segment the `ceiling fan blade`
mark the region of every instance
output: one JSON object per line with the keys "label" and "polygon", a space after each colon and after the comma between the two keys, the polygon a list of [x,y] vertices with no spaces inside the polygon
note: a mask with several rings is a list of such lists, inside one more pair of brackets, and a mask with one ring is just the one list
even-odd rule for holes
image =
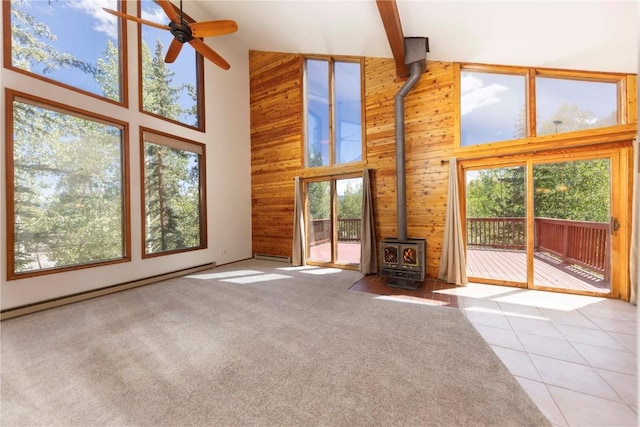
{"label": "ceiling fan blade", "polygon": [[133,16],[122,13],[111,9],[103,8],[107,12],[116,16],[134,21],[143,24],[151,26],[156,28],[168,30],[171,29],[167,26],[150,21]]}
{"label": "ceiling fan blade", "polygon": [[182,48],[183,44],[176,39],[173,39],[166,53],[165,58],[165,62],[168,63],[173,63],[176,59]]}
{"label": "ceiling fan blade", "polygon": [[197,38],[193,38],[189,43],[192,47],[206,58],[226,71],[230,68],[230,64],[226,61],[218,54],[201,40]]}
{"label": "ceiling fan blade", "polygon": [[181,23],[181,21],[176,11],[171,3],[167,0],[156,0],[159,6],[162,8],[169,19],[174,22]]}
{"label": "ceiling fan blade", "polygon": [[210,21],[193,23],[189,24],[193,36],[200,38],[223,35],[238,31],[238,27],[235,21],[229,20],[219,20],[217,21]]}

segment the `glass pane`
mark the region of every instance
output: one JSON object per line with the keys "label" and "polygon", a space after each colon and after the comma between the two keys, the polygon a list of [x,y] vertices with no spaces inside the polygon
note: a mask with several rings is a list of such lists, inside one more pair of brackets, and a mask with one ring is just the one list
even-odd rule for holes
{"label": "glass pane", "polygon": [[332,262],[332,228],[331,205],[330,181],[320,181],[307,183],[307,195],[309,219],[307,226],[307,236],[309,248],[309,259],[313,261]]}
{"label": "glass pane", "polygon": [[574,80],[542,77],[536,77],[536,86],[537,135],[543,135],[616,125],[617,121],[617,83]]}
{"label": "glass pane", "polygon": [[11,0],[11,65],[15,67],[64,84],[117,101],[121,101],[121,89],[122,73],[119,48],[120,44],[119,19],[103,10],[103,7],[118,10],[118,1],[87,2],[62,0],[54,1],[35,1]]}
{"label": "glass pane", "polygon": [[[198,102],[198,93],[201,89],[198,84],[198,59],[195,50],[188,44],[184,45],[175,61],[169,64],[164,61],[167,49],[174,38],[169,31],[141,24],[142,40],[141,51],[142,63],[142,99],[144,111],[190,126],[198,128],[201,109]],[[142,18],[155,22],[165,24],[168,20],[166,14],[155,2],[147,0],[140,3]]]}
{"label": "glass pane", "polygon": [[145,253],[149,254],[200,247],[200,225],[201,221],[200,210],[200,156],[192,152],[148,142],[145,142],[144,176],[145,206]]}
{"label": "glass pane", "polygon": [[20,273],[120,259],[125,255],[124,238],[124,209],[122,132],[120,128],[14,100],[13,107],[13,188],[13,231],[15,239],[13,265],[15,273]]}
{"label": "glass pane", "polygon": [[525,92],[525,76],[465,71],[461,71],[461,146],[467,146],[523,138],[527,136]]}
{"label": "glass pane", "polygon": [[330,164],[329,131],[330,126],[329,101],[329,90],[328,86],[329,72],[329,61],[313,60],[307,59],[306,64],[306,117],[307,121],[306,144],[306,163],[307,167],[325,166]]}
{"label": "glass pane", "polygon": [[523,283],[527,283],[526,223],[525,166],[466,171],[467,259],[467,273],[469,277],[485,278],[500,282],[505,281]]}
{"label": "glass pane", "polygon": [[360,63],[340,62],[335,62],[335,98],[334,105],[336,121],[335,133],[336,149],[336,159],[335,163],[339,164],[358,161],[362,159],[362,136],[361,113],[361,84]]}
{"label": "glass pane", "polygon": [[341,264],[356,265],[360,264],[360,250],[361,242],[360,229],[362,214],[362,178],[354,178],[350,179],[336,180],[336,188],[338,204],[337,207],[337,228],[338,232],[337,236],[338,240],[337,245],[337,263]]}
{"label": "glass pane", "polygon": [[609,253],[610,185],[610,163],[608,158],[535,165],[533,170],[535,186],[534,200],[535,206],[535,230],[534,285],[608,293],[610,281]]}

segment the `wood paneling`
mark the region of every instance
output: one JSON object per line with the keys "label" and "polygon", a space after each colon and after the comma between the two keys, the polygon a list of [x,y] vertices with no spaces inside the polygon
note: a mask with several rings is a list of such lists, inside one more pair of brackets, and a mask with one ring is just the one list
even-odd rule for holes
{"label": "wood paneling", "polygon": [[259,253],[290,256],[293,226],[294,177],[299,174],[303,164],[302,141],[302,107],[303,109],[301,59],[298,55],[251,51],[250,56],[251,169],[252,175],[252,219],[253,253]]}
{"label": "wood paneling", "polygon": [[[522,141],[491,144],[475,147],[458,147],[459,133],[458,81],[459,65],[445,62],[428,61],[427,70],[405,99],[406,179],[408,236],[427,239],[428,277],[437,275],[442,241],[448,181],[448,162],[441,162],[453,156],[463,159],[494,156],[498,153],[512,155],[529,152],[616,142],[631,139],[637,130],[635,123],[612,128],[561,136],[546,136]],[[299,175],[307,178],[319,173],[303,168],[303,128],[302,59],[301,55],[267,52],[250,52],[253,239],[253,252],[290,256],[293,228],[294,176]],[[397,220],[394,97],[403,82],[395,82],[396,71],[393,59],[366,58],[364,62],[366,165],[349,168],[351,172],[367,167],[373,169],[372,180],[376,234],[378,239],[397,236]],[[634,94],[628,98],[630,111],[637,111]],[[629,86],[636,87],[634,76],[629,78]]]}

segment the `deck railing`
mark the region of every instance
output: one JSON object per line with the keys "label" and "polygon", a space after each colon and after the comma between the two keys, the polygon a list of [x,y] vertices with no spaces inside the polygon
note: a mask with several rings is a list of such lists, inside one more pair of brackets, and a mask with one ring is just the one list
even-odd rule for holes
{"label": "deck railing", "polygon": [[[338,219],[337,224],[338,241],[360,241],[360,228],[361,218],[356,218],[354,219]],[[314,245],[328,242],[330,240],[331,232],[331,219],[318,219],[312,221],[312,232],[313,232],[311,244]]]}
{"label": "deck railing", "polygon": [[[534,246],[536,252],[545,252],[550,254],[564,262],[580,266],[603,275],[605,280],[609,281],[609,223],[575,221],[546,218],[534,218],[535,227]],[[525,242],[526,228],[525,218],[500,217],[498,218],[467,218],[467,246],[474,248],[486,248],[526,250]]]}

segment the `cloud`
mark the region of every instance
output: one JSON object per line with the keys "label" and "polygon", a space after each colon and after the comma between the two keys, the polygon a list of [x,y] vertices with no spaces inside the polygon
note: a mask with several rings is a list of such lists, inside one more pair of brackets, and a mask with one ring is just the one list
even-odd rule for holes
{"label": "cloud", "polygon": [[111,0],[81,0],[68,3],[70,7],[80,10],[95,19],[93,29],[98,32],[104,33],[113,40],[118,40],[118,18],[104,11],[103,8],[107,8],[117,10],[117,3]]}
{"label": "cloud", "polygon": [[169,21],[169,19],[163,10],[159,7],[154,7],[152,14],[147,10],[142,9],[142,18],[156,23],[163,24],[167,24]]}
{"label": "cloud", "polygon": [[461,80],[461,115],[465,115],[479,108],[499,103],[502,99],[497,95],[508,90],[506,86],[498,84],[492,84],[488,86],[485,86],[481,79],[472,75],[465,75]]}

